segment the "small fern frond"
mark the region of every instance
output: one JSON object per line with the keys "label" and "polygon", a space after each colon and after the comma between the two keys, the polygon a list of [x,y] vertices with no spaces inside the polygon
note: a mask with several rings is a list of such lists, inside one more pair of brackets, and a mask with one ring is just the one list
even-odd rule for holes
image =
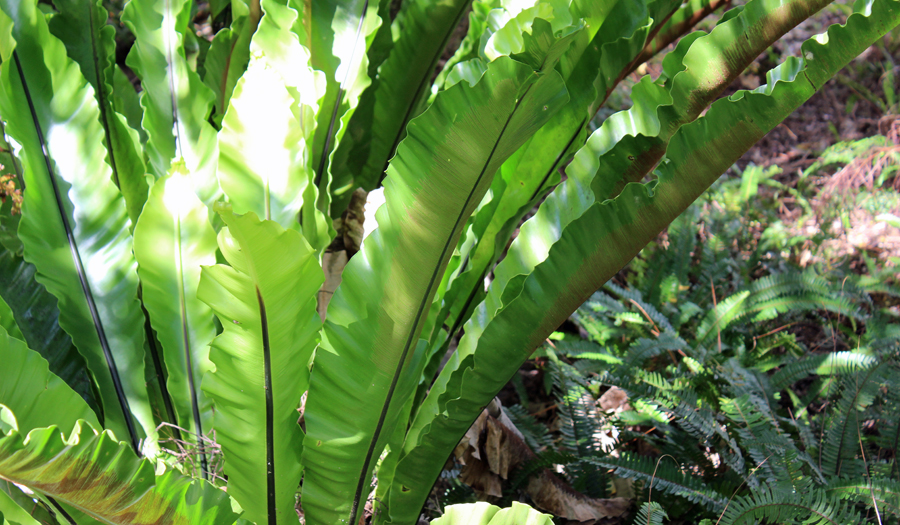
{"label": "small fern frond", "polygon": [[537,452],[543,449],[548,449],[553,447],[553,442],[548,430],[547,426],[539,422],[521,405],[514,405],[509,407],[502,407],[502,409],[521,433],[527,445],[533,450]]}
{"label": "small fern frond", "polygon": [[875,505],[881,514],[888,513],[900,517],[900,482],[889,479],[873,479],[871,483],[861,480],[853,480],[837,479],[827,484],[824,488],[825,494],[845,500],[850,500],[870,507]]}
{"label": "small fern frond", "polygon": [[628,373],[633,373],[632,369],[638,369],[643,366],[644,362],[667,351],[672,352],[676,352],[688,348],[689,344],[677,335],[666,332],[662,334],[654,339],[644,338],[637,339],[628,349],[628,353],[627,357],[622,365],[623,372]]}
{"label": "small fern frond", "polygon": [[783,390],[799,380],[812,375],[839,375],[870,367],[876,362],[876,358],[870,355],[866,355],[855,351],[841,351],[824,354],[808,356],[787,365],[775,372],[770,379],[773,388],[777,391]]}
{"label": "small fern frond", "polygon": [[[551,364],[559,423],[559,430],[561,435],[560,448],[565,451],[574,453],[580,458],[590,457],[603,453],[600,422],[595,413],[595,400],[582,383],[581,375],[572,366],[562,362],[555,362]],[[566,469],[570,483],[576,490],[592,497],[601,497],[605,491],[602,472],[593,464],[577,461]]]}
{"label": "small fern frond", "polygon": [[663,520],[668,519],[668,515],[660,504],[656,502],[644,502],[641,506],[632,523],[634,525],[663,525]]}
{"label": "small fern frond", "polygon": [[725,329],[735,319],[746,314],[745,303],[751,292],[746,290],[728,297],[717,304],[704,318],[696,332],[696,341],[698,346],[708,343],[711,338]]}
{"label": "small fern frond", "polygon": [[532,458],[519,465],[510,479],[510,489],[514,491],[527,484],[528,480],[538,472],[544,469],[551,469],[557,465],[567,465],[578,460],[574,454],[563,453],[553,450],[548,450],[537,454]]}
{"label": "small fern frond", "polygon": [[590,461],[600,466],[613,469],[616,476],[628,479],[636,479],[651,483],[654,490],[659,490],[665,493],[682,497],[693,503],[699,504],[713,512],[720,512],[725,508],[726,498],[704,484],[700,478],[688,475],[664,460],[657,464],[653,459],[623,452],[619,458],[611,457],[596,458]]}
{"label": "small fern frond", "polygon": [[860,413],[874,402],[875,398],[897,377],[897,366],[891,361],[884,360],[856,374],[844,376],[841,382],[842,394],[827,422],[824,441],[821,451],[822,471],[839,476],[854,477],[863,475],[862,467],[854,461],[859,451],[860,426],[864,418]]}
{"label": "small fern frond", "polygon": [[618,300],[603,291],[597,291],[590,298],[583,306],[579,308],[580,313],[588,310],[598,312],[622,313],[628,310],[628,308]]}
{"label": "small fern frond", "polygon": [[851,506],[835,498],[828,498],[822,490],[814,489],[803,492],[796,492],[782,486],[765,486],[747,496],[737,498],[729,506],[721,521],[722,525],[754,525],[758,523],[786,524],[799,523],[811,525],[847,525],[864,523],[862,517],[853,510]]}

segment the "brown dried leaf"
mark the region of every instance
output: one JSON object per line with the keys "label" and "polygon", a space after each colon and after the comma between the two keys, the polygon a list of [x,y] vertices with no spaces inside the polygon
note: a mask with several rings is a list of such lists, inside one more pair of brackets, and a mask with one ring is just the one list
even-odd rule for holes
{"label": "brown dried leaf", "polygon": [[525,490],[533,500],[535,506],[555,515],[580,522],[610,517],[620,517],[627,511],[631,504],[630,500],[620,497],[608,499],[594,499],[577,492],[564,482],[545,469],[540,475],[531,478]]}
{"label": "brown dried leaf", "polygon": [[367,192],[359,188],[353,192],[348,207],[339,219],[335,220],[333,225],[337,233],[330,249],[332,251],[346,250],[351,258],[355,253],[359,251],[364,234],[365,208],[367,196]]}
{"label": "brown dried leaf", "polygon": [[318,293],[318,298],[317,311],[324,322],[328,304],[330,300],[341,281],[342,272],[348,261],[348,256],[345,250],[334,252],[323,252],[322,265],[325,276],[325,280]]}
{"label": "brown dried leaf", "polygon": [[[517,466],[536,457],[512,422],[501,410],[495,418],[486,408],[469,429],[455,450],[456,458],[464,465],[459,478],[482,496],[501,497],[503,492],[503,480],[507,480]],[[620,497],[609,499],[594,499],[577,492],[547,468],[533,475],[524,489],[538,508],[563,518],[580,521],[596,520],[607,517],[617,517],[623,515],[631,504],[630,500]]]}
{"label": "brown dried leaf", "polygon": [[616,413],[632,409],[628,404],[628,396],[626,392],[619,387],[613,386],[608,390],[599,398],[598,403],[601,409],[606,412],[616,412]]}

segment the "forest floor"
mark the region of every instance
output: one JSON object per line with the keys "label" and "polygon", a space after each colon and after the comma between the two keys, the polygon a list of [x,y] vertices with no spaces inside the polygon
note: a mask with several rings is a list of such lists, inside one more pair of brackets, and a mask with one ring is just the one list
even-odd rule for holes
{"label": "forest floor", "polygon": [[[893,192],[879,194],[875,189],[877,179],[885,169],[894,170],[897,159],[892,156],[900,152],[900,117],[897,98],[900,93],[896,78],[900,70],[900,33],[896,30],[856,58],[797,110],[742,156],[726,177],[738,176],[750,164],[765,168],[776,166],[781,172],[774,177],[789,188],[800,188],[816,213],[809,217],[792,197],[784,198],[779,212],[781,220],[799,236],[813,237],[820,232],[827,232],[829,238],[824,246],[814,247],[811,239],[800,253],[799,265],[804,267],[813,262],[857,257],[864,251],[889,267],[897,265],[891,260],[900,256],[900,229],[875,219],[881,213],[900,215],[900,201],[895,198],[896,190],[900,190],[900,178],[892,177]],[[722,95],[728,96],[741,89],[754,89],[766,82],[766,73],[785,57],[800,55],[800,46],[805,40],[846,19],[849,6],[839,1],[797,26],[757,59]],[[828,148],[839,143],[848,143],[880,134],[888,139],[889,145],[863,152],[852,165],[831,167],[812,174],[809,182],[804,171],[816,163]],[[828,212],[836,207],[850,208],[847,220],[837,220]],[[647,63],[647,72],[655,76],[661,71],[661,56]],[[862,199],[879,201],[876,205],[847,201],[857,196],[861,187],[869,192]],[[716,13],[703,23],[710,27],[721,13]],[[857,260],[848,263],[864,271]],[[640,78],[632,75],[632,82]]]}

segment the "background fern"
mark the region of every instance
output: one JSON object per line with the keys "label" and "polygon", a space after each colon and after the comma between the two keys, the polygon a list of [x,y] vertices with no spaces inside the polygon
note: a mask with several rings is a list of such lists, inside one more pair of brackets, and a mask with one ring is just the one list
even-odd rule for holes
{"label": "background fern", "polygon": [[[673,224],[668,233],[621,274],[593,296],[571,317],[576,326],[567,333],[560,333],[534,356],[547,395],[556,403],[553,410],[531,415],[524,386],[516,387],[521,403],[504,408],[539,457],[521,467],[514,477],[514,489],[539,470],[553,466],[574,488],[594,497],[610,496],[615,478],[630,480],[638,504],[630,523],[842,523],[900,523],[900,467],[895,459],[900,433],[900,332],[894,314],[871,296],[899,297],[892,285],[834,269],[828,274],[794,268],[764,236],[749,237],[734,211],[750,213],[746,178],[722,182],[708,196],[730,207],[718,214],[705,209],[703,222],[696,205]],[[597,400],[613,386],[628,393],[628,403],[607,414],[598,407]]]}

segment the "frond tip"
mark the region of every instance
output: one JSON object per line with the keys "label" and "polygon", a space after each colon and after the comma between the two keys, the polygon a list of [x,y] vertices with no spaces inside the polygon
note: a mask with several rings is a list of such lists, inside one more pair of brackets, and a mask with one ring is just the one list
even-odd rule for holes
{"label": "frond tip", "polygon": [[669,517],[661,505],[657,502],[644,502],[638,512],[633,522],[636,525],[663,525],[663,520]]}

